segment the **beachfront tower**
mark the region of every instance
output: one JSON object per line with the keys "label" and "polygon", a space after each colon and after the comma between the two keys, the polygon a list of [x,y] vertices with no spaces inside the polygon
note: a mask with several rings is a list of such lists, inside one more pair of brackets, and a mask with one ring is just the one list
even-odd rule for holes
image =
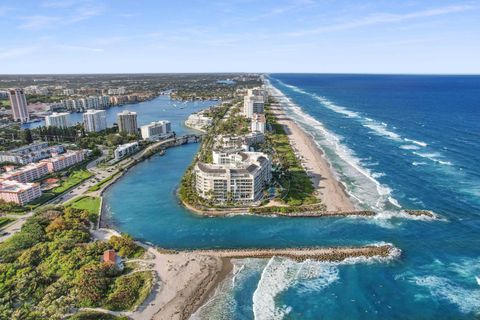
{"label": "beachfront tower", "polygon": [[122,112],[117,114],[118,120],[119,133],[120,132],[124,132],[128,134],[136,134],[138,130],[137,119],[137,113],[135,112],[131,112],[127,110],[125,110]]}
{"label": "beachfront tower", "polygon": [[27,106],[27,101],[23,89],[12,89],[8,90],[8,93],[13,114],[14,120],[23,123],[27,122],[30,120],[28,111]]}

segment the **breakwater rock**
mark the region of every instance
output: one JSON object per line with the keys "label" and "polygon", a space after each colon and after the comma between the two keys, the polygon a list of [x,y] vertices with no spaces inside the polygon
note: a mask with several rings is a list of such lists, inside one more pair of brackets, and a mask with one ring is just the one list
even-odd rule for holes
{"label": "breakwater rock", "polygon": [[357,247],[321,247],[299,248],[283,248],[279,249],[269,248],[245,249],[231,249],[209,250],[194,250],[190,252],[224,258],[270,258],[276,256],[285,257],[297,261],[303,261],[307,259],[321,261],[342,261],[351,258],[392,258],[398,256],[400,250],[390,244],[372,245]]}
{"label": "breakwater rock", "polygon": [[431,218],[436,218],[436,216],[432,211],[426,210],[404,210],[405,213],[412,216],[417,216],[417,217],[421,216],[425,216]]}

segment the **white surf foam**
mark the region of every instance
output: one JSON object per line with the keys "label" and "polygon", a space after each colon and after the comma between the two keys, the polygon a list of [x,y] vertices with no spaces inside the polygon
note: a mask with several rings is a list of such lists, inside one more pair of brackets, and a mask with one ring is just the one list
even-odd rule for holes
{"label": "white surf foam", "polygon": [[422,286],[427,288],[432,296],[441,299],[446,300],[455,305],[464,313],[476,313],[480,312],[480,289],[467,289],[459,285],[453,283],[447,278],[435,276],[424,276],[422,277],[414,277],[413,279],[417,285]]}
{"label": "white surf foam", "polygon": [[[316,143],[324,152],[336,176],[342,180],[342,174],[348,180],[353,180],[353,183],[345,184],[347,191],[352,198],[358,200],[360,205],[376,210],[383,210],[388,201],[388,197],[391,197],[391,189],[387,186],[382,184],[375,178],[373,173],[362,165],[360,160],[355,156],[353,151],[341,143],[342,138],[326,129],[318,120],[307,114],[298,106],[292,102],[280,91],[273,87],[272,89],[284,107],[285,112],[307,132],[311,135]],[[333,163],[337,164],[334,167]]]}
{"label": "white surf foam", "polygon": [[294,281],[298,266],[293,261],[286,259],[281,259],[276,257],[272,257],[263,271],[259,282],[253,296],[253,308],[254,318],[257,320],[280,320],[291,311],[288,306],[277,306],[275,302],[275,297],[284,290]]}
{"label": "white surf foam", "polygon": [[416,155],[420,157],[428,159],[436,163],[444,165],[448,165],[451,166],[452,164],[450,161],[442,160],[443,156],[440,153],[436,152],[429,153],[421,152],[412,152]]}
{"label": "white surf foam", "polygon": [[404,137],[404,141],[410,142],[422,147],[426,147],[428,144],[424,142],[411,139],[405,138]]}
{"label": "white surf foam", "polygon": [[415,145],[401,145],[400,148],[406,150],[419,150],[420,148],[419,146]]}
{"label": "white surf foam", "polygon": [[[393,247],[388,257],[364,257],[348,258],[340,262],[325,262],[308,260],[301,262],[296,262],[292,260],[284,258],[276,257],[271,258],[263,270],[256,289],[253,295],[253,310],[255,320],[272,319],[282,319],[291,312],[291,307],[283,305],[277,306],[275,299],[282,292],[295,285],[297,290],[301,293],[319,292],[323,290],[339,279],[339,266],[356,264],[360,263],[367,264],[382,262],[388,262],[398,258],[401,253],[400,249]],[[389,243],[380,242],[372,245],[381,246]]]}
{"label": "white surf foam", "polygon": [[375,121],[368,121],[364,123],[363,122],[363,126],[369,128],[373,134],[386,137],[390,139],[391,140],[398,141],[402,141],[401,136],[398,134],[394,132],[387,129],[387,125],[384,123],[379,123]]}

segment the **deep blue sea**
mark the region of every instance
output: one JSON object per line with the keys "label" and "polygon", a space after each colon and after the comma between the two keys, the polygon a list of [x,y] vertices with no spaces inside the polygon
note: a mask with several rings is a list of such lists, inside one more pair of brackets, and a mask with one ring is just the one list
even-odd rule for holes
{"label": "deep blue sea", "polygon": [[[284,95],[276,97],[284,104],[287,114],[315,139],[358,208],[370,208],[382,212],[378,218],[287,219],[240,216],[224,218],[203,218],[190,213],[180,206],[175,196],[175,190],[184,171],[191,162],[198,148],[195,144],[169,149],[164,157],[156,156],[136,166],[105,193],[108,215],[117,228],[138,238],[166,248],[284,247],[322,245],[353,245],[388,242],[401,249],[401,255],[396,259],[385,261],[358,259],[342,263],[306,262],[298,263],[285,259],[242,259],[234,262],[234,274],[225,280],[212,299],[193,316],[198,319],[477,319],[480,313],[480,76],[332,75],[295,74],[272,74],[267,78]],[[432,210],[440,217],[436,220],[410,219],[400,211],[405,208]],[[167,107],[161,118],[178,118],[181,108]]]}

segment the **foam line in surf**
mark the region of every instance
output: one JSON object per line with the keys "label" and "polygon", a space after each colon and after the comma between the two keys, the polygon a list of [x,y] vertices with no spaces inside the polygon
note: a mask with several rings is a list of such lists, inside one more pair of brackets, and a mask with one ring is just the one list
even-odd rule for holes
{"label": "foam line in surf", "polygon": [[[346,190],[352,198],[357,199],[361,203],[367,204],[371,208],[382,210],[384,205],[388,200],[388,196],[391,196],[391,189],[381,183],[373,177],[373,173],[362,166],[359,159],[354,156],[354,152],[341,143],[342,138],[327,130],[318,120],[307,114],[298,106],[288,99],[281,91],[276,88],[272,87],[280,101],[284,106],[286,111],[289,115],[295,121],[307,132],[314,138],[316,144],[322,149],[336,176],[340,176],[332,165],[332,159],[329,159],[325,148],[330,148],[345,164],[349,168],[350,174],[343,172],[341,173],[351,177],[355,176],[357,181],[356,186],[357,191],[363,188],[362,192],[356,192],[350,187],[346,185]],[[368,187],[367,181],[370,183],[371,187]],[[323,140],[323,144],[318,140]],[[364,177],[359,180],[359,176]],[[368,191],[367,188],[372,190]]]}

